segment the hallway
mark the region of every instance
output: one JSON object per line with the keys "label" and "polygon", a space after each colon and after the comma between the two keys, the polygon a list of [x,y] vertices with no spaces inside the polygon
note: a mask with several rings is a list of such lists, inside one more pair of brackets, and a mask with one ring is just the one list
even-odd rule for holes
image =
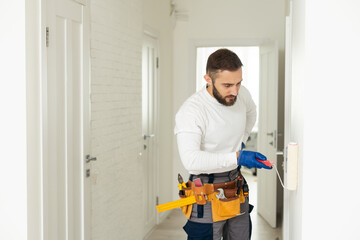
{"label": "hallway", "polygon": [[[260,171],[258,177],[247,175],[250,188],[250,203],[256,206],[251,215],[253,223],[252,239],[289,240],[328,239],[359,239],[360,194],[356,194],[360,164],[358,155],[360,128],[359,94],[360,18],[360,1],[352,0],[337,1],[285,0],[231,0],[227,1],[205,0],[30,0],[26,1],[0,1],[1,28],[0,39],[1,84],[0,105],[2,117],[0,121],[2,164],[0,203],[0,240],[109,240],[172,239],[187,239],[182,229],[186,219],[176,210],[160,217],[167,220],[156,226],[156,202],[165,203],[177,199],[177,173],[187,173],[181,160],[174,131],[175,115],[186,99],[196,91],[196,59],[198,49],[203,47],[266,46],[269,51],[259,51],[259,55],[278,57],[274,62],[264,57],[258,66],[272,66],[271,76],[279,82],[275,84],[267,84],[258,96],[266,97],[273,93],[277,101],[259,101],[259,119],[274,127],[267,131],[257,130],[265,137],[263,142],[271,150],[272,157],[260,149],[270,160],[277,160],[278,170],[287,184],[290,176],[295,178],[295,188],[281,191],[267,187],[267,196],[257,195],[256,184],[262,190],[263,183]],[[256,203],[257,197],[269,204],[272,195],[280,199],[276,208],[284,211],[278,229],[271,229],[258,213],[263,211],[261,202]],[[150,87],[155,97],[149,97],[152,111],[142,112],[147,91],[143,89],[143,59],[151,59],[151,70],[148,76],[156,76],[156,82]],[[289,169],[287,145],[298,144],[295,167]],[[278,117],[274,122],[260,114],[264,102],[278,109],[268,112]],[[145,35],[151,37],[157,48],[145,53]],[[157,121],[147,120],[153,131],[143,123],[146,115]],[[248,60],[244,65],[244,72],[254,67]],[[244,78],[244,87],[256,79]],[[150,161],[146,160],[152,152],[155,157]],[[345,165],[348,171],[338,171]],[[270,51],[276,45],[279,51]],[[264,205],[266,210],[276,210]],[[145,182],[154,189],[146,188]]]}
{"label": "hallway", "polygon": [[[281,234],[282,230],[281,225],[281,221],[278,220],[279,227],[275,229],[271,228],[261,216],[257,214],[256,210],[257,188],[257,177],[252,175],[251,171],[245,168],[242,172],[248,182],[250,190],[250,202],[255,206],[254,210],[251,214],[252,224],[253,222],[252,240],[281,240],[282,238]],[[169,215],[164,222],[158,225],[147,239],[148,240],[179,240],[186,239],[187,235],[182,228],[186,223],[186,219],[181,213],[180,209],[174,209]]]}

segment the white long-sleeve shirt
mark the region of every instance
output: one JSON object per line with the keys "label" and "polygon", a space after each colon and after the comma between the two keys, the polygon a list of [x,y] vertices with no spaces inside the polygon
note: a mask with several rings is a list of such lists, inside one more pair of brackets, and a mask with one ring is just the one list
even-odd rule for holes
{"label": "white long-sleeve shirt", "polygon": [[236,152],[240,150],[242,142],[246,143],[247,140],[256,121],[256,107],[248,90],[242,85],[239,90],[236,102],[233,106],[225,106],[221,104],[213,97],[208,92],[205,87],[188,98],[181,107],[176,115],[175,122],[175,131],[181,160],[184,166],[191,174],[212,173],[226,172],[234,169],[238,166],[237,161]]}

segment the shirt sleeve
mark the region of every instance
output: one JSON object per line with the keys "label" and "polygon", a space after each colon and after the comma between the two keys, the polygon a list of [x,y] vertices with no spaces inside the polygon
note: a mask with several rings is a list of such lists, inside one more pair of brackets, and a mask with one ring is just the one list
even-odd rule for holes
{"label": "shirt sleeve", "polygon": [[256,105],[255,104],[251,96],[249,91],[246,89],[245,88],[246,95],[245,93],[246,99],[245,101],[246,105],[246,125],[243,140],[244,144],[246,144],[246,142],[248,139],[255,124],[257,117]]}
{"label": "shirt sleeve", "polygon": [[201,150],[201,141],[205,126],[202,116],[198,109],[194,108],[191,106],[187,105],[176,114],[175,122],[176,126],[174,131],[177,137],[178,148],[181,160],[185,168],[191,173],[208,173],[221,172],[221,169],[227,170],[230,167],[237,168],[237,161],[236,152],[226,153],[212,153]]}
{"label": "shirt sleeve", "polygon": [[189,172],[204,173],[222,172],[221,169],[228,169],[229,167],[236,168],[237,166],[237,157],[236,152],[226,153],[212,153],[200,150],[201,138],[200,134],[185,132],[181,132],[176,135],[177,137],[178,148],[181,160],[184,166]]}

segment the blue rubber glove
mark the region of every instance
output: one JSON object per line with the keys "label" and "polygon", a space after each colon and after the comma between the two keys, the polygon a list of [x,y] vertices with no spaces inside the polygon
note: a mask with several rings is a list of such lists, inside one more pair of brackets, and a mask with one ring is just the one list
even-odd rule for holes
{"label": "blue rubber glove", "polygon": [[238,160],[237,158],[238,165],[247,167],[248,168],[259,168],[272,169],[272,167],[269,167],[257,160],[259,160],[263,161],[267,160],[266,156],[265,156],[258,152],[248,151],[240,150]]}

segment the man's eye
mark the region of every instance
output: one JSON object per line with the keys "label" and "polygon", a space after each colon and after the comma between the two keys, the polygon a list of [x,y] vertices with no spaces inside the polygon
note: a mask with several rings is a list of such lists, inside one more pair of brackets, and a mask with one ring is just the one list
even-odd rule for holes
{"label": "man's eye", "polygon": [[231,87],[231,85],[227,84],[224,86],[227,88]]}

